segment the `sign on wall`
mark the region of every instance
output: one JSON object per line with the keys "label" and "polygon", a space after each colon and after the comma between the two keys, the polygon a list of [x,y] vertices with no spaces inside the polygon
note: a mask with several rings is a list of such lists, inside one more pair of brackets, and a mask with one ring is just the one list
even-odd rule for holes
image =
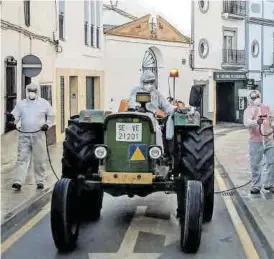
{"label": "sign on wall", "polygon": [[37,56],[33,55],[28,55],[24,57],[23,56],[22,63],[22,72],[25,76],[30,77],[34,77],[41,73],[42,67],[42,63],[40,59]]}
{"label": "sign on wall", "polygon": [[216,81],[229,81],[234,80],[232,81],[239,80],[245,80],[247,79],[246,74],[246,72],[213,72],[213,79]]}

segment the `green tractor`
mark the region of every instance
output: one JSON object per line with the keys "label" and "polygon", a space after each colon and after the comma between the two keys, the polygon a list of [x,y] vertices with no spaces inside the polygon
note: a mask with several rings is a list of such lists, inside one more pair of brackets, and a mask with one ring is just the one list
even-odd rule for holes
{"label": "green tractor", "polygon": [[178,202],[177,215],[180,221],[181,239],[181,250],[187,253],[196,253],[199,249],[203,222],[208,222],[212,219],[214,203],[214,138],[212,121],[201,116],[195,109],[201,105],[202,91],[201,86],[192,86],[189,103],[192,107],[177,109],[172,116],[174,128],[173,137],[167,141],[164,137],[164,150],[156,144],[156,120],[165,131],[166,120],[158,119],[146,110],[146,103],[150,103],[150,93],[137,93],[136,99],[142,106],[141,110],[116,113],[109,113],[102,110],[82,110],[79,116],[70,117],[63,147],[62,170],[62,178],[56,182],[52,195],[51,206],[51,226],[54,243],[59,251],[72,251],[76,247],[80,224],[83,220],[94,221],[99,219],[103,202],[104,192],[114,196],[128,195],[130,197],[136,195],[143,197],[155,192],[176,193]]}

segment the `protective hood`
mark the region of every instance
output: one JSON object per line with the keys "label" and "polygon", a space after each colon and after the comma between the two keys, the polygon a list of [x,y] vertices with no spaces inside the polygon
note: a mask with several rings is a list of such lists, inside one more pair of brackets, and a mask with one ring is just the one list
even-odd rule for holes
{"label": "protective hood", "polygon": [[36,91],[36,98],[35,98],[36,100],[39,95],[40,97],[40,86],[36,84],[32,83],[30,83],[30,84],[26,86],[26,99],[29,99],[29,94],[28,90],[31,90]]}
{"label": "protective hood", "polygon": [[140,80],[140,84],[141,88],[145,89],[144,85],[148,83],[153,82],[153,88],[156,89],[155,84],[156,77],[155,77],[154,73],[150,70],[145,70],[142,75]]}
{"label": "protective hood", "polygon": [[[248,102],[250,106],[259,106],[257,105],[256,105],[256,101],[257,103],[256,99],[259,99],[261,100],[261,95],[260,91],[256,90],[252,90],[248,96]],[[255,99],[251,99],[253,98],[251,97],[258,97]]]}

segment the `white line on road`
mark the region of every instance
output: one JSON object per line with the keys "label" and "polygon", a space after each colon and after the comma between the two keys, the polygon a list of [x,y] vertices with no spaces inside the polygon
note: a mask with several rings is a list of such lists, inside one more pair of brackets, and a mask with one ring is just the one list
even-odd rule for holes
{"label": "white line on road", "polygon": [[137,259],[141,258],[148,259],[157,259],[162,255],[159,253],[134,253],[134,248],[136,244],[139,232],[143,232],[157,235],[161,235],[166,237],[165,242],[165,247],[179,240],[178,226],[178,222],[175,218],[171,216],[170,220],[157,219],[153,218],[145,217],[144,215],[146,211],[147,207],[145,206],[138,206],[135,213],[130,225],[121,244],[120,248],[117,253],[89,253],[89,259],[125,259],[123,258]]}
{"label": "white line on road", "polygon": [[[247,259],[259,259],[259,256],[248,233],[245,226],[242,221],[236,209],[232,199],[230,196],[224,196],[223,198],[227,209],[231,218],[233,224],[235,228],[239,238],[242,244]],[[228,189],[225,183],[220,174],[219,170],[215,167],[215,177],[221,192]]]}

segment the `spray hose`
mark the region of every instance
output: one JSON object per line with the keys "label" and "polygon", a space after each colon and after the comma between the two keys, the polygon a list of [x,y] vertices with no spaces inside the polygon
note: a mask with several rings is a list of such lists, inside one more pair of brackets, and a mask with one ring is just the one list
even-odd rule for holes
{"label": "spray hose", "polygon": [[[52,165],[51,156],[50,158],[49,149],[47,143],[47,135],[45,130],[46,144],[46,146],[47,154],[50,166],[52,171],[57,179],[58,181],[59,179],[59,178],[56,173]],[[37,133],[43,130],[40,130],[42,129],[36,131],[30,132],[28,132],[22,131],[17,128],[15,128],[18,132],[22,133],[26,133],[31,134]]]}

